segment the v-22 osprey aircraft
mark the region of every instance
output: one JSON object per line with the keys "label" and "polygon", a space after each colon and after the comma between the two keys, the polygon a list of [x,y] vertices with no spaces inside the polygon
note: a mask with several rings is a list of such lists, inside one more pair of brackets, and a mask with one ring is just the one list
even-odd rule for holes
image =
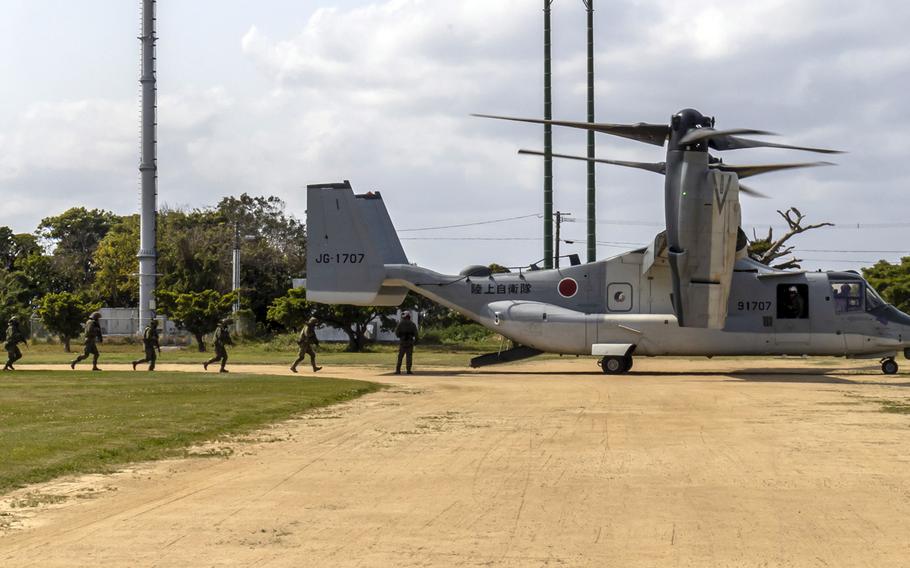
{"label": "v-22 osprey aircraft", "polygon": [[[864,279],[856,272],[812,272],[774,269],[747,257],[738,195],[762,195],[739,183],[739,179],[773,171],[829,164],[822,162],[738,166],[726,164],[708,152],[763,147],[830,153],[837,151],[773,143],[740,136],[771,134],[753,129],[716,130],[714,119],[688,108],[673,115],[670,124],[613,124],[555,121],[479,115],[491,118],[592,130],[667,147],[665,162],[648,163],[598,159],[594,162],[644,169],[664,175],[666,228],[646,247],[595,262],[547,270],[525,269],[515,273],[493,274],[486,267],[469,267],[457,275],[446,275],[409,263],[380,193],[355,194],[349,182],[308,185],[308,216],[307,299],[330,304],[398,306],[411,290],[460,313],[517,343],[519,347],[473,359],[472,366],[517,360],[545,352],[596,356],[604,374],[625,373],[633,367],[633,356],[818,355],[879,359],[884,374],[897,373],[896,354],[901,350],[910,359],[910,317],[884,301]],[[553,154],[557,157],[584,160],[588,158]]]}

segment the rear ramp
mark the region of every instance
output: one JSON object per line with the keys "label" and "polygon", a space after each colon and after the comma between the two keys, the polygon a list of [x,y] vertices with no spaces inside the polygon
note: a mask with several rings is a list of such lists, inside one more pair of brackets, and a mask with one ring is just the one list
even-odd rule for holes
{"label": "rear ramp", "polygon": [[308,185],[307,219],[308,241],[307,268],[307,299],[318,303],[369,306],[398,306],[404,299],[408,289],[382,285],[386,278],[386,265],[399,265],[409,263],[398,238],[381,196],[377,191],[355,196],[349,181],[341,183]]}
{"label": "rear ramp", "polygon": [[542,354],[542,351],[526,346],[518,346],[501,352],[485,354],[471,359],[470,366],[474,368],[517,361],[527,359]]}

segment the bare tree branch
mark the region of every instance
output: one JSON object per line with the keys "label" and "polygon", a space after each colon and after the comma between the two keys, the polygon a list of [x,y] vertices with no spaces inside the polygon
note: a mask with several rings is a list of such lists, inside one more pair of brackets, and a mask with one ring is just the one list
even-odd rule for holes
{"label": "bare tree branch", "polygon": [[[826,222],[808,225],[802,225],[805,216],[795,206],[785,211],[777,211],[787,223],[789,230],[776,240],[773,236],[773,229],[769,227],[768,236],[762,239],[754,238],[749,245],[749,253],[752,258],[762,263],[770,266],[776,259],[790,254],[794,251],[794,246],[785,246],[790,239],[799,234],[811,230],[834,225],[833,223]],[[782,269],[791,268],[800,268],[801,259],[795,258],[773,267]],[[753,229],[753,237],[757,234]]]}

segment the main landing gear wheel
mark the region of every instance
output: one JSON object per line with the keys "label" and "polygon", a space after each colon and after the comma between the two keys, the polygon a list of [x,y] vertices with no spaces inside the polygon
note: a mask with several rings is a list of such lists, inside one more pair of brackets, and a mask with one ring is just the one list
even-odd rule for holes
{"label": "main landing gear wheel", "polygon": [[604,374],[619,374],[624,373],[631,369],[633,361],[631,356],[620,357],[616,356],[605,356],[599,363]]}
{"label": "main landing gear wheel", "polygon": [[888,358],[882,361],[881,365],[883,373],[889,375],[896,374],[899,368],[897,362],[893,359]]}

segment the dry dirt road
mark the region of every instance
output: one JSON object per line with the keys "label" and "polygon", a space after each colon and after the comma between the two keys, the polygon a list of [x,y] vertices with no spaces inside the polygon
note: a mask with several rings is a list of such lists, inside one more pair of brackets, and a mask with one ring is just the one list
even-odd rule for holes
{"label": "dry dirt road", "polygon": [[[438,369],[405,378],[366,368],[325,369],[332,375],[377,380],[393,385],[383,392],[277,425],[248,441],[229,441],[235,453],[229,458],[190,459],[135,466],[119,474],[57,481],[5,496],[2,511],[10,512],[10,503],[51,501],[50,494],[68,497],[58,504],[12,509],[16,516],[0,536],[0,566],[116,566],[133,567],[208,566],[292,567],[507,566],[900,566],[910,564],[910,415],[882,413],[880,399],[910,402],[910,382],[906,375],[884,377],[868,362],[845,374],[826,369],[811,360],[730,361],[638,360],[632,375],[609,377],[596,373],[591,359],[528,363],[485,373]],[[279,368],[258,367],[263,372],[286,372]]]}

